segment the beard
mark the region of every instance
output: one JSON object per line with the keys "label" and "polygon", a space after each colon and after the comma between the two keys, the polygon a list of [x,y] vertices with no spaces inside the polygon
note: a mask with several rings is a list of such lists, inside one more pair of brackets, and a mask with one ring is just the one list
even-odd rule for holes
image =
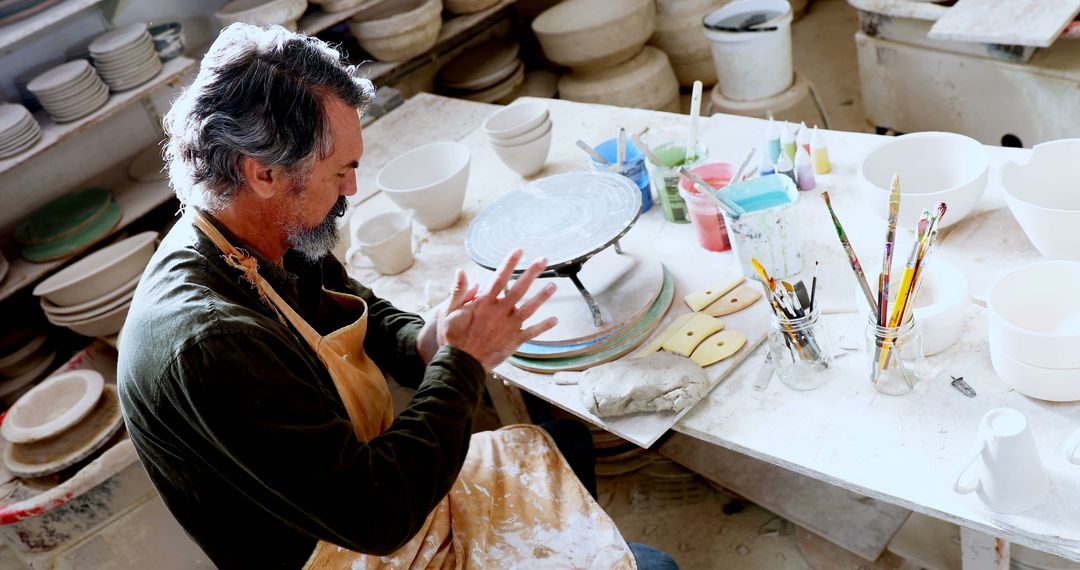
{"label": "beard", "polygon": [[[318,262],[334,248],[340,239],[337,218],[345,216],[348,206],[345,196],[339,196],[336,202],[322,222],[313,227],[309,228],[297,225],[290,225],[286,227],[287,239],[291,248],[299,252],[312,263]],[[293,195],[298,195],[303,189],[294,189],[298,191]],[[299,207],[296,212],[298,219],[300,214]]]}

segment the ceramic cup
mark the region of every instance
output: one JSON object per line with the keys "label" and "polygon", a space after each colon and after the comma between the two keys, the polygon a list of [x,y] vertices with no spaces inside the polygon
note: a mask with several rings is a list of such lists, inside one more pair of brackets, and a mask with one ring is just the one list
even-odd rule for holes
{"label": "ceramic cup", "polygon": [[1049,478],[1041,460],[1025,416],[1019,411],[1009,408],[997,408],[987,412],[982,419],[978,432],[975,450],[954,482],[954,491],[963,494],[975,492],[988,508],[999,513],[1018,513],[1042,504],[1049,490]]}
{"label": "ceramic cup", "polygon": [[1080,465],[1080,430],[1077,430],[1066,443],[1065,450],[1066,458],[1069,463]]}
{"label": "ceramic cup", "polygon": [[[357,224],[352,237],[352,245],[346,253],[346,259],[349,264],[356,267],[372,267],[383,275],[395,275],[411,267],[414,261],[412,243],[412,227],[411,218],[407,212],[386,212],[372,217]],[[364,263],[365,259],[371,263]]]}

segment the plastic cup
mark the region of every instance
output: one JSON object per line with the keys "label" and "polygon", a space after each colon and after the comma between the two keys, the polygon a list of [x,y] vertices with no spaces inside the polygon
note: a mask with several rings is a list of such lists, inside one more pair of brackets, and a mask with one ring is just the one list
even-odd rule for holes
{"label": "plastic cup", "polygon": [[610,138],[594,148],[598,153],[612,164],[606,165],[590,158],[590,160],[595,170],[617,173],[627,177],[638,186],[642,194],[642,212],[648,211],[652,205],[651,191],[649,175],[646,167],[644,155],[628,137],[625,142],[625,160],[622,165],[616,166],[617,158],[617,138]]}
{"label": "plastic cup", "polygon": [[681,177],[678,168],[684,166],[692,168],[703,163],[707,156],[707,148],[702,142],[698,142],[694,158],[689,161],[685,161],[685,141],[672,141],[658,146],[652,149],[653,154],[660,160],[662,164],[657,164],[649,160],[647,164],[651,177],[652,187],[656,189],[657,196],[666,220],[675,223],[690,223],[686,203],[679,193],[679,184]]}
{"label": "plastic cup", "polygon": [[[713,198],[697,190],[690,178],[682,177],[679,183],[679,194],[686,203],[688,215],[697,233],[699,244],[705,249],[711,251],[727,251],[732,249],[722,212]],[[700,165],[691,169],[691,171],[715,188],[720,189],[727,185],[734,173],[735,166],[729,163],[716,162]]]}
{"label": "plastic cup", "polygon": [[725,214],[726,227],[734,249],[739,258],[745,277],[752,279],[759,278],[750,260],[757,259],[771,276],[779,280],[792,278],[803,271],[799,225],[796,208],[800,199],[800,194],[794,182],[786,175],[772,174],[732,185],[725,190],[730,198],[747,212],[734,220]]}

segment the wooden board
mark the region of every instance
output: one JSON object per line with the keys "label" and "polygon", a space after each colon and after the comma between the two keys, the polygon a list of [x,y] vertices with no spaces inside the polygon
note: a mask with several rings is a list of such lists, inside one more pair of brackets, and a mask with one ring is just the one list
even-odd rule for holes
{"label": "wooden board", "polygon": [[1043,47],[1049,47],[1080,12],[1080,0],[958,0],[932,27],[928,35],[932,39]]}

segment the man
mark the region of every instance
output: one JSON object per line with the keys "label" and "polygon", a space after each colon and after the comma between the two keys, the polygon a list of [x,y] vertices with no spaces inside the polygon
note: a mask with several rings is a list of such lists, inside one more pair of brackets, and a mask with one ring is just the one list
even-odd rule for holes
{"label": "man", "polygon": [[[351,279],[328,252],[336,240],[336,220],[356,190],[354,172],[363,150],[359,113],[370,101],[374,89],[323,42],[274,27],[266,30],[237,23],[224,30],[205,57],[197,78],[168,112],[166,155],[171,183],[187,212],[162,243],[141,279],[122,335],[118,379],[127,428],[147,472],[173,514],[211,559],[222,568],[330,567],[344,549],[351,561],[371,553],[369,561],[438,566],[485,555],[462,549],[461,534],[489,532],[498,525],[459,525],[486,521],[490,513],[452,518],[451,514],[478,513],[466,495],[492,475],[483,463],[505,455],[530,471],[571,475],[555,478],[557,497],[569,496],[591,513],[594,537],[581,537],[611,547],[599,556],[570,545],[576,560],[626,562],[626,545],[581,487],[545,434],[524,430],[500,430],[470,441],[472,415],[481,397],[484,375],[523,343],[555,325],[553,318],[522,330],[522,323],[554,292],[551,284],[529,300],[522,297],[546,262],[535,261],[513,286],[506,286],[521,253],[511,255],[488,287],[470,286],[459,271],[449,303],[429,322],[399,310]],[[383,373],[418,392],[395,420],[390,415]],[[514,438],[530,447],[518,457],[504,444]]]}

